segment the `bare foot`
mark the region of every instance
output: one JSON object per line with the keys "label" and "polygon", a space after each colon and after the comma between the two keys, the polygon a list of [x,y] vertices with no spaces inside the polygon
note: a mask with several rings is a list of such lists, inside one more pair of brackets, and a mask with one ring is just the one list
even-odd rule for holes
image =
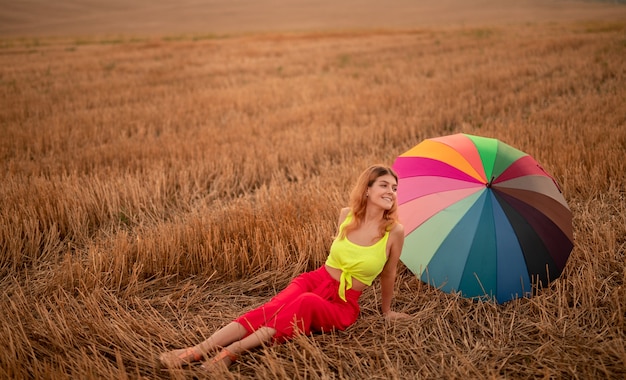
{"label": "bare foot", "polygon": [[170,351],[163,353],[159,356],[159,360],[161,364],[165,367],[169,368],[182,367],[182,366],[202,359],[204,356],[192,348],[184,348]]}
{"label": "bare foot", "polygon": [[213,358],[204,362],[201,366],[201,369],[208,371],[212,371],[220,367],[227,369],[238,359],[238,355],[234,354],[229,350],[224,348]]}

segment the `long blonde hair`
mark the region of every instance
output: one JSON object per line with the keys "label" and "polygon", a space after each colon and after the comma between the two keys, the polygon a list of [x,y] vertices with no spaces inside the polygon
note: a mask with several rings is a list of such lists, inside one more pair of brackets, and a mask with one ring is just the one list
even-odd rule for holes
{"label": "long blonde hair", "polygon": [[[398,176],[392,168],[381,165],[373,165],[368,168],[359,176],[355,185],[350,194],[349,206],[353,215],[351,222],[343,229],[338,233],[339,238],[344,238],[349,232],[358,228],[361,224],[365,216],[367,201],[366,195],[368,188],[372,186],[376,179],[385,175],[392,175],[398,182]],[[380,226],[380,236],[382,236],[394,226],[398,222],[397,211],[397,200],[394,200],[392,207],[388,210],[385,210],[383,214],[383,220]]]}

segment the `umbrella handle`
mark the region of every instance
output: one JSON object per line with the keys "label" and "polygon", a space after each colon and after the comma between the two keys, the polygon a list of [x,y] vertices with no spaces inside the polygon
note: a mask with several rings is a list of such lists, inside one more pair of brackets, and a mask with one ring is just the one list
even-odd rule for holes
{"label": "umbrella handle", "polygon": [[495,178],[495,176],[492,176],[491,179],[486,185],[487,188],[491,188],[492,186],[492,184]]}

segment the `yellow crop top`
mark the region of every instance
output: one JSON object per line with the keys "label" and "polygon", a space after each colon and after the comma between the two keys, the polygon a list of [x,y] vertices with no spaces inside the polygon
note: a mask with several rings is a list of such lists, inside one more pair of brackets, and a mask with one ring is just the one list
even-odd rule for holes
{"label": "yellow crop top", "polygon": [[[342,300],[346,301],[345,291],[352,288],[352,277],[369,286],[382,271],[387,260],[386,249],[389,232],[387,231],[383,237],[373,245],[367,246],[363,246],[352,243],[346,236],[342,240],[338,236],[332,243],[326,265],[336,269],[340,269],[342,273],[340,278],[339,295]],[[341,232],[352,219],[352,213],[350,212],[340,227]]]}

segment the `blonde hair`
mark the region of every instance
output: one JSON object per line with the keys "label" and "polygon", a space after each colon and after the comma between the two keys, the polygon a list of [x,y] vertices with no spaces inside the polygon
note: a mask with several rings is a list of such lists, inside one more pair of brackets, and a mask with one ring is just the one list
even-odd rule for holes
{"label": "blonde hair", "polygon": [[[339,231],[339,238],[344,238],[349,232],[358,228],[364,219],[367,205],[367,198],[366,194],[369,187],[371,187],[378,178],[385,175],[392,175],[398,182],[398,177],[394,170],[389,167],[381,165],[373,165],[368,168],[359,176],[355,185],[350,194],[349,206],[353,215],[353,217],[349,224],[345,226],[344,230]],[[397,223],[397,200],[394,200],[392,207],[388,210],[384,210],[383,219],[380,226],[380,236],[382,236],[388,231]]]}

